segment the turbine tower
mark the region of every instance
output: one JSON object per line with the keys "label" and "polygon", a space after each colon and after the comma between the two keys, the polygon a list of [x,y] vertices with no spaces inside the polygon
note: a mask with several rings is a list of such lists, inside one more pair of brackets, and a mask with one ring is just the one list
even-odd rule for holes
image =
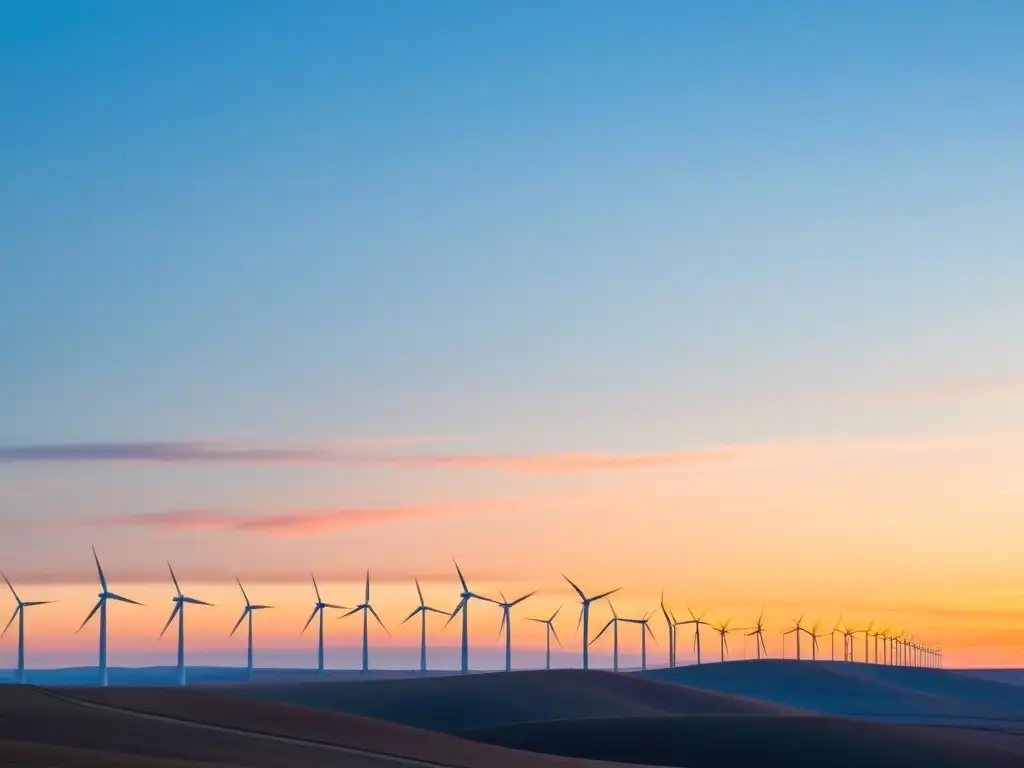
{"label": "turbine tower", "polygon": [[[831,660],[835,661],[834,646],[834,638],[837,633],[842,635],[842,631],[840,629],[842,622],[842,616],[841,614],[836,624],[830,634]],[[844,639],[844,660],[845,658],[845,637]]]}
{"label": "turbine tower", "polygon": [[338,618],[343,618],[362,612],[363,616],[362,649],[362,674],[367,674],[369,670],[368,661],[368,617],[371,613],[386,633],[390,636],[390,633],[370,603],[370,579],[369,568],[366,572],[364,603],[358,605],[350,610]]}
{"label": "turbine tower", "polygon": [[159,636],[162,637],[177,615],[178,622],[177,671],[179,685],[184,686],[186,682],[186,674],[184,658],[184,604],[192,604],[210,606],[210,603],[183,595],[171,566],[168,561],[169,570],[177,595],[171,599],[175,605],[169,618]]}
{"label": "turbine tower", "polygon": [[735,631],[739,628],[730,629],[731,618],[718,625],[713,627],[713,630],[719,634],[720,638],[720,662],[724,663],[725,658],[728,652],[727,635],[730,631]]}
{"label": "turbine tower", "polygon": [[818,642],[819,638],[823,637],[823,634],[818,632],[819,627],[819,623],[816,622],[813,626],[809,633],[808,633],[812,641],[812,661],[816,661],[816,656],[819,646]]}
{"label": "turbine tower", "polygon": [[453,559],[460,581],[462,589],[459,602],[446,623],[445,628],[461,611],[462,617],[461,671],[462,674],[469,674],[468,606],[470,599],[478,599],[486,602],[497,603],[493,599],[471,592],[463,575],[457,564]]}
{"label": "turbine tower", "polygon": [[503,593],[499,590],[502,601],[496,604],[502,609],[502,620],[498,635],[500,636],[503,629],[505,633],[505,672],[511,671],[511,623],[510,612],[511,608],[532,596],[536,592],[532,592],[510,602],[505,597]]}
{"label": "turbine tower", "polygon": [[588,638],[589,634],[589,615],[590,605],[594,602],[607,597],[622,589],[618,588],[591,597],[587,597],[580,588],[563,574],[565,579],[579,596],[581,601],[581,610],[577,628],[577,632],[582,624],[583,631],[582,646],[582,661],[584,670],[589,669],[589,642]]}
{"label": "turbine tower", "polygon": [[324,609],[329,608],[341,610],[348,610],[347,606],[326,603],[322,601],[321,597],[315,577],[311,573],[311,577],[315,592],[316,598],[314,609],[309,618],[304,626],[300,636],[304,633],[313,619],[319,614],[318,653],[318,674],[324,674]]}
{"label": "turbine tower", "polygon": [[625,619],[620,619],[615,611],[609,599],[609,606],[612,612],[613,616],[600,631],[590,643],[592,645],[600,638],[609,627],[612,627],[613,641],[613,671],[618,673],[619,667],[619,629],[618,624]]}
{"label": "turbine tower", "polygon": [[702,621],[706,611],[702,612],[700,617],[695,616],[691,609],[687,607],[688,612],[691,616],[691,620],[678,621],[676,625],[686,625],[690,624],[694,625],[695,631],[694,646],[696,653],[696,664],[701,665],[701,653],[700,628],[702,625],[711,627],[711,623]]}
{"label": "turbine tower", "polygon": [[99,684],[102,688],[108,685],[107,661],[107,623],[106,616],[108,599],[142,606],[140,603],[109,591],[108,586],[94,547],[93,548],[94,557],[102,590],[97,603],[80,626],[76,633],[81,631],[98,610],[100,614],[99,647]]}
{"label": "turbine tower", "polygon": [[548,619],[534,618],[528,618],[528,620],[545,625],[546,645],[546,669],[551,670],[551,636],[554,636],[560,647],[563,647],[559,639],[553,623],[561,608],[560,606]]}
{"label": "turbine tower", "polygon": [[253,677],[253,612],[259,610],[267,609],[273,607],[266,605],[257,605],[251,604],[241,583],[236,575],[236,580],[239,586],[245,601],[245,606],[239,619],[228,637],[232,637],[244,620],[248,619],[247,673],[247,677],[251,681]]}
{"label": "turbine tower", "polygon": [[763,609],[756,623],[756,624],[746,636],[755,636],[756,640],[755,642],[757,649],[757,660],[762,659],[762,650],[764,654],[764,658],[768,657],[766,646],[764,642],[763,635],[764,626],[763,623]]}
{"label": "turbine tower", "polygon": [[[888,631],[888,628],[880,631],[876,631],[870,634],[874,640],[874,646],[873,653],[874,657],[873,662],[875,665],[879,664],[878,641],[880,637],[885,637]],[[884,659],[884,647],[883,649],[883,661]]]}
{"label": "turbine tower", "polygon": [[5,635],[16,617],[18,620],[18,656],[17,683],[25,683],[24,625],[24,608],[53,603],[53,601],[22,601],[7,577],[0,570],[0,574],[7,584],[16,602],[15,610],[0,636]]}
{"label": "turbine tower", "polygon": [[419,606],[414,610],[400,623],[403,624],[414,618],[417,614],[421,614],[421,635],[420,658],[420,670],[421,674],[425,674],[427,670],[426,638],[427,614],[432,612],[448,616],[448,612],[432,607],[426,605],[424,600],[422,591],[418,582],[418,579],[414,579],[419,599]]}

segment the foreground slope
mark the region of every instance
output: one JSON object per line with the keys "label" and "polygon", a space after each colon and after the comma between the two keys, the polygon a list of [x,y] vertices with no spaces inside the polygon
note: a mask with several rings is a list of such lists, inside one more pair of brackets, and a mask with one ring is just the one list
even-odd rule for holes
{"label": "foreground slope", "polygon": [[762,660],[707,664],[649,671],[637,674],[646,679],[667,682],[792,706],[823,713],[885,718],[926,718],[1024,720],[1024,690],[1018,687],[969,677],[945,670],[893,667],[869,664],[776,660]]}
{"label": "foreground slope", "polygon": [[554,670],[479,674],[465,676],[344,683],[305,683],[240,686],[227,689],[241,696],[372,717],[421,728],[446,732],[531,721],[602,717],[641,717],[688,714],[768,714],[790,712],[789,708],[739,697],[600,671]]}
{"label": "foreground slope", "polygon": [[721,768],[756,765],[784,765],[788,768],[864,768],[904,768],[919,765],[935,768],[1008,768],[1021,766],[1024,760],[1018,755],[983,745],[963,742],[926,729],[817,716],[695,715],[678,717],[590,719],[528,723],[467,731],[468,737],[513,748],[593,759],[693,768]]}
{"label": "foreground slope", "polygon": [[268,768],[283,766],[382,768],[411,763],[456,768],[577,768],[588,764],[577,760],[519,752],[383,722],[329,712],[238,698],[194,689],[67,689],[58,691],[6,685],[0,689],[0,764],[99,765],[161,766],[152,760]]}

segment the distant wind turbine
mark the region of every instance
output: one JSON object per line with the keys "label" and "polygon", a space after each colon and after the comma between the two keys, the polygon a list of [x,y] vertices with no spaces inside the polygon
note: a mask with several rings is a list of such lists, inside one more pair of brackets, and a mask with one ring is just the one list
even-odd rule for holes
{"label": "distant wind turbine", "polygon": [[764,625],[763,624],[763,609],[756,623],[756,624],[746,636],[754,636],[757,649],[757,659],[761,660],[763,651],[765,659],[768,655],[763,636]]}
{"label": "distant wind turbine", "polygon": [[740,628],[729,628],[729,624],[731,623],[731,619],[728,619],[716,626],[712,627],[715,632],[719,634],[720,638],[720,662],[724,663],[728,651],[727,638],[727,634],[731,631],[736,631]]}
{"label": "distant wind turbine", "polygon": [[560,606],[548,619],[534,618],[530,618],[527,620],[537,623],[545,624],[546,646],[546,669],[551,670],[551,644],[550,642],[552,634],[561,648],[562,646],[560,639],[559,639],[553,623],[561,608]]}
{"label": "distant wind turbine", "polygon": [[0,636],[6,635],[6,633],[16,618],[18,618],[18,656],[17,683],[25,683],[24,612],[24,608],[53,603],[55,601],[22,601],[7,577],[0,570],[0,574],[7,584],[16,602],[15,610]]}
{"label": "distant wind turbine", "polygon": [[457,564],[453,559],[461,583],[462,591],[460,595],[460,601],[450,615],[445,627],[461,612],[462,618],[461,674],[468,674],[469,670],[468,613],[468,604],[471,599],[478,599],[486,602],[497,603],[493,599],[471,592],[463,575]]}
{"label": "distant wind turbine", "polygon": [[100,614],[99,647],[99,685],[105,688],[108,684],[107,657],[107,601],[112,600],[142,606],[140,603],[109,591],[105,577],[96,553],[95,547],[92,548],[102,590],[97,603],[76,632],[80,632],[98,610]]}
{"label": "distant wind turbine", "polygon": [[253,612],[259,610],[267,609],[273,607],[266,605],[257,605],[251,604],[241,583],[236,575],[236,580],[243,595],[245,602],[245,606],[241,615],[236,624],[229,635],[229,637],[233,636],[243,621],[248,619],[247,671],[247,676],[250,681],[253,677]]}
{"label": "distant wind turbine", "polygon": [[597,642],[607,629],[612,628],[613,640],[613,671],[618,673],[619,667],[619,623],[624,620],[619,618],[610,600],[609,601],[609,606],[613,616],[599,632],[590,643],[592,645]]}
{"label": "distant wind turbine", "polygon": [[213,604],[183,595],[170,563],[167,563],[177,595],[171,599],[175,604],[169,619],[158,637],[162,637],[177,615],[178,621],[177,670],[179,685],[184,686],[186,682],[186,674],[184,658],[184,607],[185,603],[208,606]]}
{"label": "distant wind turbine", "polygon": [[421,615],[421,636],[420,659],[420,670],[421,674],[425,674],[427,669],[426,637],[427,617],[428,613],[437,613],[442,615],[449,616],[448,612],[432,607],[426,605],[424,600],[422,591],[418,582],[418,579],[414,579],[419,599],[419,606],[411,612],[401,624],[406,623],[418,614]]}
{"label": "distant wind turbine", "polygon": [[505,672],[511,672],[511,619],[510,612],[511,608],[532,596],[536,592],[531,592],[510,602],[499,589],[499,594],[502,600],[496,604],[502,609],[502,619],[498,634],[499,638],[503,629],[505,633]]}
{"label": "distant wind turbine", "polygon": [[583,633],[582,644],[582,661],[584,670],[589,669],[589,612],[591,604],[596,601],[603,599],[620,590],[622,588],[617,588],[591,597],[587,597],[580,588],[563,574],[565,579],[579,596],[581,601],[581,610],[577,630],[582,626]]}
{"label": "distant wind turbine", "polygon": [[696,664],[701,665],[701,653],[700,628],[702,625],[711,627],[711,623],[702,621],[706,611],[702,612],[698,618],[688,606],[687,609],[692,619],[676,622],[680,625],[686,625],[690,624],[694,625],[695,634],[694,641],[694,646],[696,653]]}
{"label": "distant wind turbine", "polygon": [[[884,637],[888,631],[887,627],[885,630],[877,631],[870,633],[874,640],[874,647],[873,652],[874,656],[873,661],[874,664],[879,664],[878,641],[880,637]],[[884,647],[883,649],[883,658],[884,656]]]}
{"label": "distant wind turbine", "polygon": [[370,603],[370,574],[368,568],[366,574],[364,603],[358,605],[350,610],[339,618],[345,618],[360,612],[363,612],[362,651],[362,673],[365,674],[369,672],[368,657],[368,617],[371,613],[386,633],[390,636],[390,632],[386,627]]}
{"label": "distant wind turbine", "polygon": [[818,640],[824,635],[818,632],[819,624],[815,623],[809,633],[808,633],[812,641],[812,661],[816,661],[816,655],[819,647]]}
{"label": "distant wind turbine", "polygon": [[844,623],[842,633],[844,640],[844,661],[853,662],[854,637],[855,631]]}
{"label": "distant wind turbine", "polygon": [[652,639],[656,639],[652,630],[649,625],[649,621],[654,614],[653,610],[652,612],[641,619],[621,619],[622,622],[627,623],[637,624],[641,626],[641,670],[647,670],[647,653],[646,638],[648,633],[651,635]]}
{"label": "distant wind turbine", "polygon": [[783,641],[788,634],[795,634],[796,648],[796,660],[801,660],[801,648],[800,637],[801,633],[807,631],[800,625],[804,618],[802,614],[798,619],[794,621],[794,626],[789,630],[783,633]]}
{"label": "distant wind turbine", "polygon": [[314,618],[319,615],[318,648],[318,674],[324,674],[324,609],[328,608],[340,610],[348,610],[348,606],[327,603],[322,600],[315,577],[312,573],[311,577],[315,592],[316,598],[313,611],[300,633],[300,637],[304,633]]}
{"label": "distant wind turbine", "polygon": [[[830,634],[831,660],[835,661],[834,646],[834,638],[837,633],[842,634],[840,627],[842,623],[842,616],[841,613],[836,624]],[[845,658],[845,637],[844,639],[844,660]]]}
{"label": "distant wind turbine", "polygon": [[670,669],[676,667],[676,655],[675,632],[674,620],[665,605],[664,598],[664,590],[661,594],[660,609],[667,624],[668,646],[668,663]]}

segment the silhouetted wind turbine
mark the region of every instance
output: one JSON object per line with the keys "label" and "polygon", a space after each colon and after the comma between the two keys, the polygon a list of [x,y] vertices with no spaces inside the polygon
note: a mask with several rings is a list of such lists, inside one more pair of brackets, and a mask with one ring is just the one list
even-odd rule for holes
{"label": "silhouetted wind turbine", "polygon": [[267,609],[273,606],[251,604],[241,583],[236,575],[236,581],[238,584],[245,600],[245,606],[242,613],[236,624],[229,635],[230,638],[237,630],[243,621],[248,619],[247,667],[247,676],[250,681],[253,677],[253,612],[259,610]]}
{"label": "silhouetted wind turbine", "polygon": [[[834,638],[836,633],[843,634],[839,628],[842,623],[842,617],[841,613],[836,625],[830,633],[831,660],[835,661],[834,648]],[[844,661],[845,659],[845,637],[844,639]]]}
{"label": "silhouetted wind turbine", "polygon": [[700,628],[702,625],[711,627],[711,623],[703,621],[706,610],[701,613],[700,617],[695,616],[692,610],[687,605],[687,609],[692,619],[676,622],[680,625],[686,625],[690,624],[694,625],[695,632],[694,647],[696,654],[696,664],[701,665],[701,653]]}
{"label": "silhouetted wind turbine", "polygon": [[545,625],[546,645],[546,669],[551,670],[551,648],[550,639],[553,634],[560,647],[562,647],[561,641],[558,637],[554,627],[553,622],[562,607],[560,606],[548,619],[534,618],[529,618],[528,620]]}
{"label": "silhouetted wind turbine", "polygon": [[763,631],[764,627],[763,622],[763,609],[760,615],[753,630],[745,636],[754,636],[757,649],[757,657],[759,661],[762,657],[762,649],[766,658],[768,656],[763,637]]}
{"label": "silhouetted wind turbine", "polygon": [[735,631],[740,628],[729,629],[729,625],[732,619],[728,619],[718,625],[713,627],[714,631],[720,635],[720,662],[724,663],[725,658],[728,652],[727,635],[730,631]]}
{"label": "silhouetted wind turbine", "polygon": [[646,670],[647,666],[646,661],[647,656],[646,645],[646,637],[648,633],[656,641],[653,631],[649,625],[650,618],[654,615],[653,611],[641,619],[621,619],[622,622],[627,623],[637,624],[641,626],[641,670]]}
{"label": "silhouetted wind turbine", "polygon": [[184,686],[186,682],[186,673],[184,659],[184,607],[185,603],[208,606],[213,604],[183,595],[180,588],[170,563],[167,564],[177,595],[171,599],[175,604],[169,619],[158,637],[162,637],[177,615],[178,622],[177,671],[179,685]]}
{"label": "silhouetted wind turbine", "polygon": [[676,664],[675,628],[674,621],[665,605],[664,598],[664,592],[662,589],[660,605],[660,609],[666,622],[668,639],[668,662],[669,668],[674,668]]}
{"label": "silhouetted wind turbine", "polygon": [[503,593],[499,590],[499,594],[501,597],[501,602],[497,603],[502,610],[502,620],[498,635],[500,635],[503,629],[505,633],[505,672],[511,671],[511,623],[510,612],[511,608],[532,596],[536,592],[531,592],[517,599],[510,602],[505,597]]}
{"label": "silhouetted wind turbine", "polygon": [[583,669],[589,669],[589,613],[590,605],[594,602],[607,597],[622,589],[618,588],[591,597],[587,597],[580,588],[563,574],[563,578],[567,581],[579,596],[581,601],[581,610],[577,630],[582,626],[583,631],[582,654]]}
{"label": "silhouetted wind turbine", "polygon": [[788,634],[795,634],[796,646],[796,660],[801,660],[801,653],[800,634],[807,631],[800,625],[804,617],[801,615],[798,619],[794,621],[794,627],[783,633],[783,641]]}
{"label": "silhouetted wind turbine", "polygon": [[853,642],[854,630],[852,630],[844,622],[842,633],[844,640],[844,661],[853,662]]}
{"label": "silhouetted wind turbine", "polygon": [[94,558],[97,568],[99,579],[102,589],[97,603],[76,632],[80,632],[98,610],[100,614],[99,647],[99,685],[104,687],[108,684],[107,661],[107,600],[113,600],[141,606],[140,603],[109,591],[108,586],[94,547],[93,548]]}
{"label": "silhouetted wind turbine", "polygon": [[362,673],[365,674],[369,672],[368,659],[368,617],[371,613],[386,633],[390,636],[390,632],[386,627],[370,603],[370,574],[368,568],[366,574],[364,603],[358,605],[350,610],[339,618],[344,618],[362,612],[363,616],[362,647]]}
{"label": "silhouetted wind turbine", "polygon": [[300,637],[304,633],[313,619],[319,615],[318,640],[318,674],[324,674],[324,609],[328,608],[340,610],[348,610],[347,606],[326,603],[321,598],[317,583],[312,573],[311,577],[315,592],[316,598],[313,611],[300,633]]}
{"label": "silhouetted wind turbine", "polygon": [[618,673],[619,665],[619,630],[618,626],[619,622],[624,620],[618,617],[613,606],[609,600],[609,606],[612,612],[613,616],[600,631],[590,643],[592,645],[597,642],[607,629],[611,626],[613,633],[613,671]]}
{"label": "silhouetted wind turbine", "polygon": [[873,663],[877,665],[879,663],[878,656],[878,641],[879,637],[884,637],[888,630],[886,629],[881,631],[877,631],[870,634],[874,639],[874,658]]}
{"label": "silhouetted wind turbine", "polygon": [[461,672],[466,675],[469,670],[468,619],[468,604],[471,599],[477,599],[487,602],[496,603],[497,601],[477,594],[470,591],[463,575],[457,564],[453,559],[461,583],[462,591],[459,603],[450,615],[445,627],[461,612],[462,616]]}
{"label": "silhouetted wind turbine", "polygon": [[418,614],[421,614],[421,636],[420,659],[420,671],[425,674],[427,669],[426,640],[427,614],[432,612],[447,616],[449,616],[448,612],[432,607],[426,605],[424,601],[423,594],[417,579],[414,579],[419,599],[419,606],[413,611],[409,615],[402,623],[403,624],[410,620]]}
{"label": "silhouetted wind turbine", "polygon": [[816,655],[818,648],[818,639],[824,635],[818,633],[819,624],[815,623],[809,633],[812,640],[812,661],[816,661]]}
{"label": "silhouetted wind turbine", "polygon": [[874,621],[871,621],[866,629],[856,630],[855,632],[863,633],[864,637],[864,663],[866,664],[870,662],[869,653],[869,639],[874,625]]}
{"label": "silhouetted wind turbine", "polygon": [[17,683],[25,683],[24,612],[24,608],[53,603],[55,601],[22,601],[7,577],[0,570],[0,574],[7,584],[16,602],[15,610],[0,636],[5,635],[16,617],[18,622]]}

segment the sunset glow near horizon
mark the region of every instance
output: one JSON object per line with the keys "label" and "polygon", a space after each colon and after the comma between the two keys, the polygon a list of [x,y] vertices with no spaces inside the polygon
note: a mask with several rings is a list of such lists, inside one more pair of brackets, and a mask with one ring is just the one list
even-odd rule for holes
{"label": "sunset glow near horizon", "polygon": [[[415,577],[429,604],[451,611],[459,597],[453,557],[476,592],[536,595],[513,610],[513,660],[536,667],[545,629],[526,620],[559,608],[560,664],[578,664],[577,602],[561,573],[593,592],[622,587],[612,600],[622,616],[669,608],[747,627],[764,611],[769,654],[778,656],[791,621],[891,628],[943,649],[945,667],[1024,666],[1024,357],[1024,163],[1020,5],[862,3],[821,17],[809,3],[723,3],[707,8],[648,3],[473,4],[453,1],[426,8],[312,2],[304,15],[278,3],[189,4],[189,13],[128,3],[7,4],[0,15],[0,93],[14,116],[0,131],[0,566],[24,600],[58,600],[25,612],[28,666],[96,664],[96,625],[75,633],[96,600],[95,544],[112,589],[146,605],[110,607],[110,664],[174,664],[175,633],[156,639],[171,610],[170,560],[185,592],[216,604],[187,610],[188,663],[244,664],[245,636],[227,637],[243,607],[236,574],[254,601],[276,606],[255,617],[256,664],[313,665],[316,634],[298,635],[313,606],[312,571],[328,601],[355,606],[370,568],[373,604],[393,635],[371,625],[371,664],[390,668],[416,665]],[[355,665],[362,620],[327,614],[328,666]],[[471,605],[471,658],[497,666],[499,609]],[[452,668],[460,628],[433,617],[428,642]],[[651,663],[665,663],[665,624],[656,613]],[[0,640],[0,671],[13,666],[18,633]],[[692,629],[680,628],[679,658],[692,660]],[[640,635],[624,630],[619,642],[635,658]],[[15,604],[4,586],[0,609],[5,624]],[[706,634],[705,657],[718,660],[717,637]],[[602,602],[591,621],[600,628],[611,614]],[[730,637],[732,658],[743,658],[743,637]]]}

